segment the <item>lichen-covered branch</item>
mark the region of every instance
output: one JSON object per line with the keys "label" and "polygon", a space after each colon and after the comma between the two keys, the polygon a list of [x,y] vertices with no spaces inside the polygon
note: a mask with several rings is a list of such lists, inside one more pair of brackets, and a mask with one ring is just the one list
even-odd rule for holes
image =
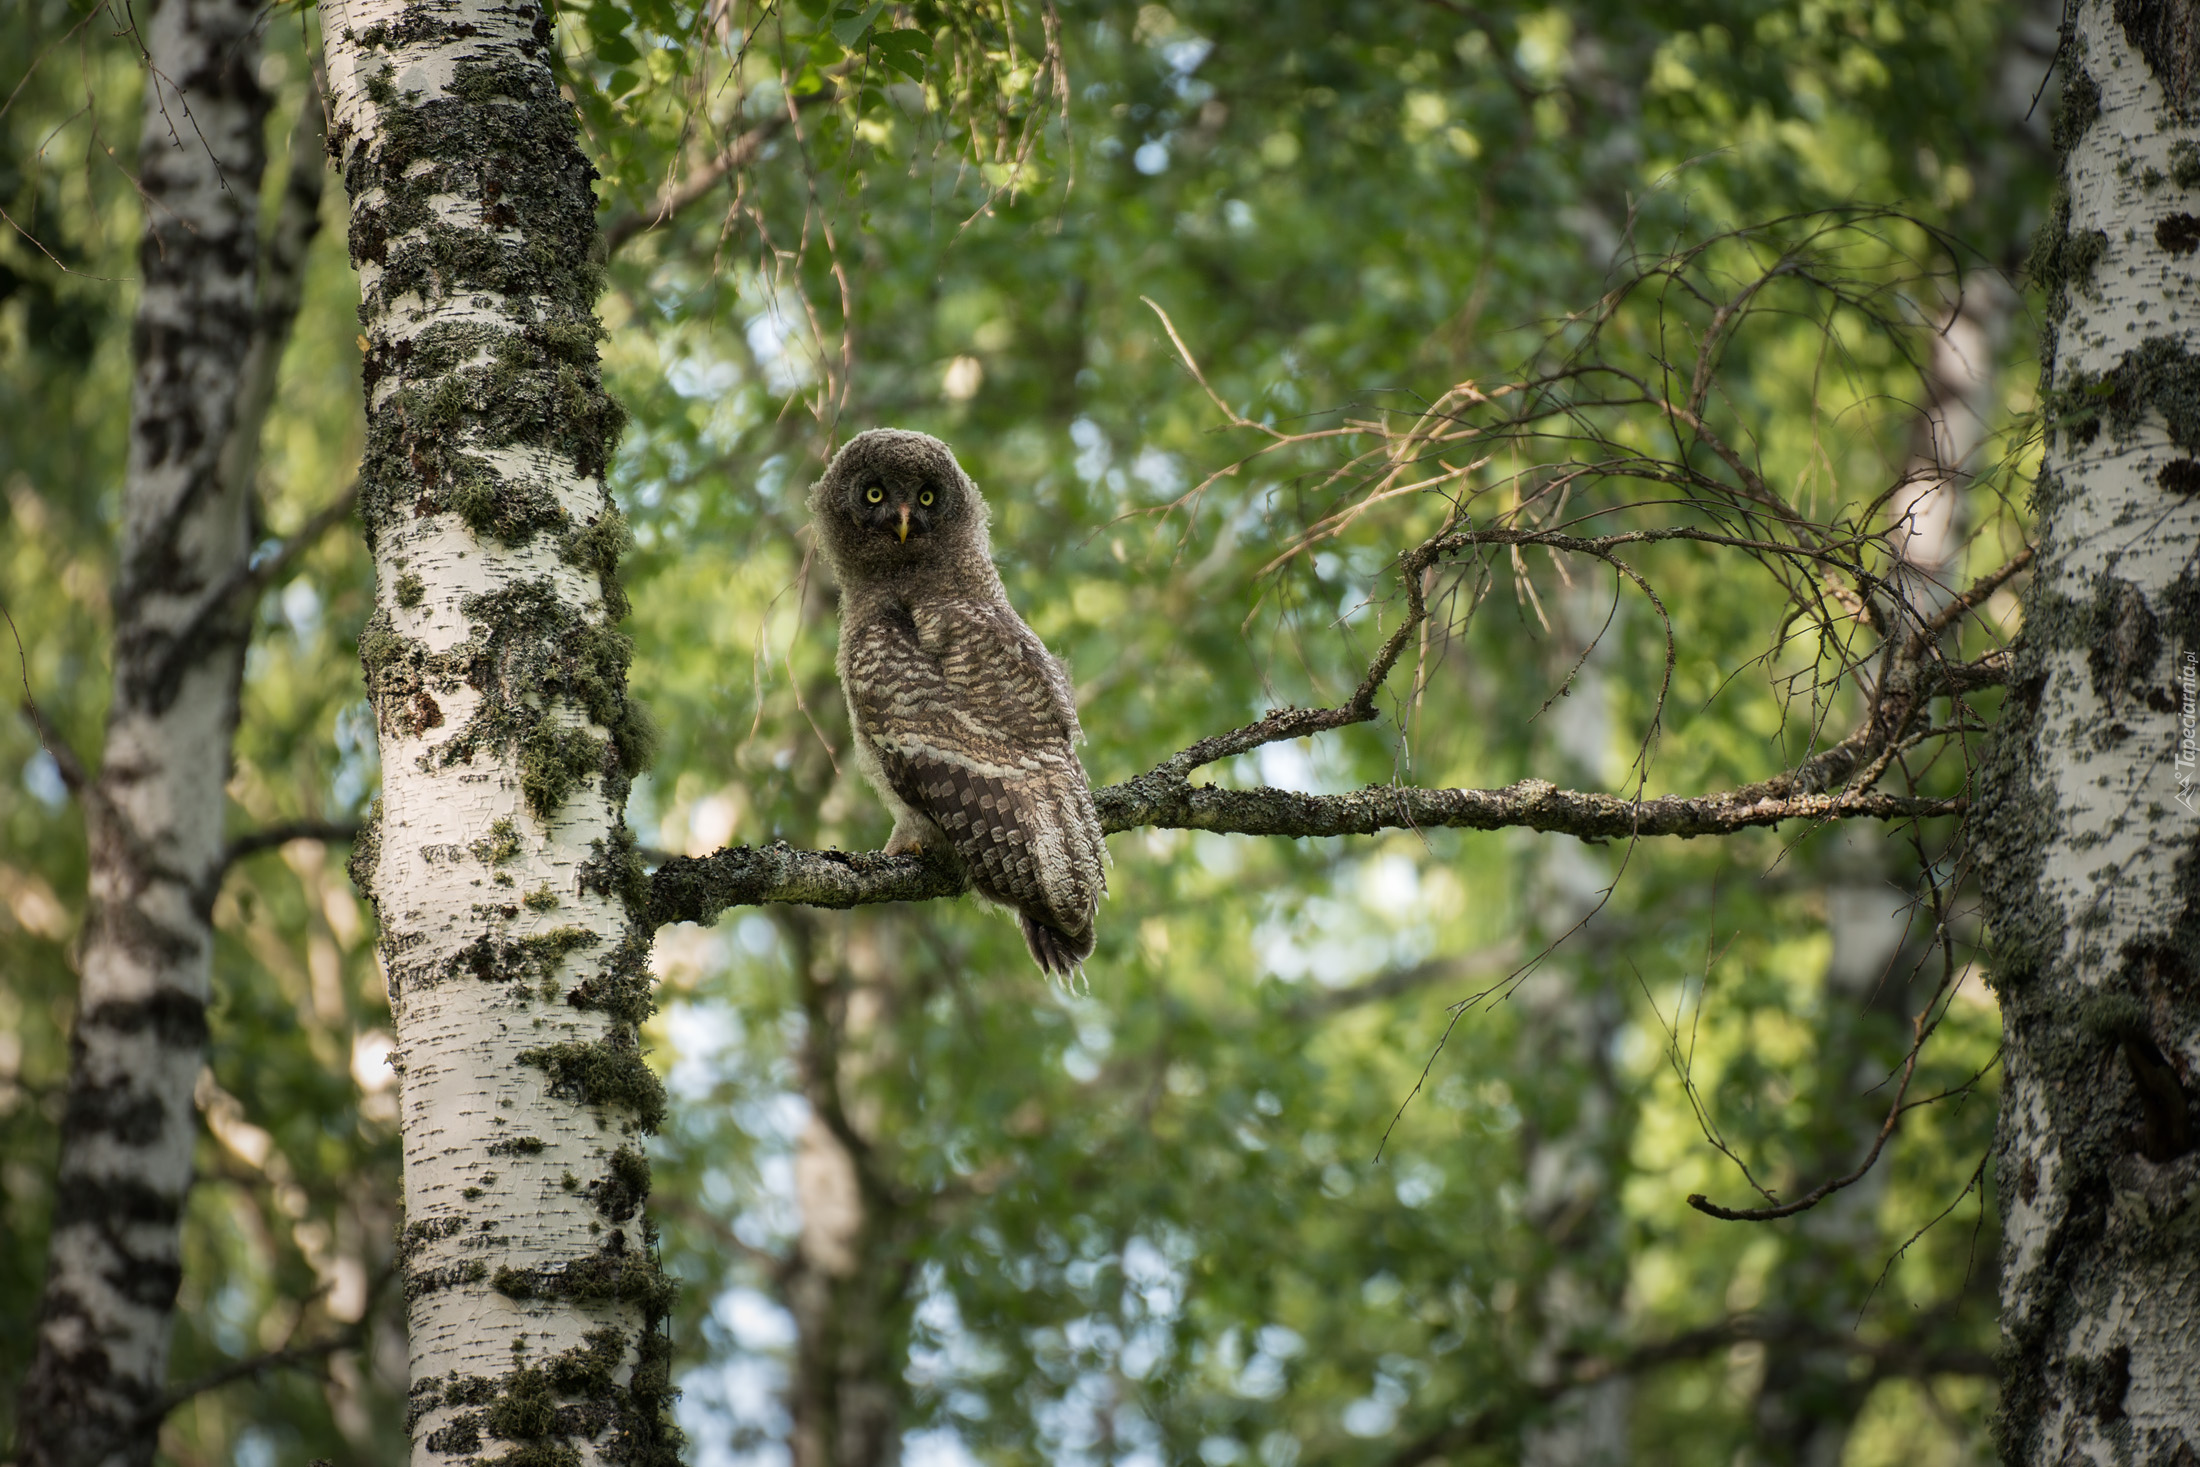
{"label": "lichen-covered branch", "polygon": [[1963,798],[1934,799],[1869,792],[1777,793],[1766,785],[1706,796],[1665,796],[1638,802],[1605,793],[1563,790],[1546,781],[1531,779],[1498,789],[1428,789],[1405,786],[1376,786],[1344,794],[1319,795],[1265,788],[1237,790],[1153,780],[1148,776],[1095,792],[1104,824],[1112,830],[1146,826],[1292,838],[1375,834],[1386,830],[1448,828],[1491,830],[1517,827],[1597,841],[1653,836],[1691,837],[1728,834],[1794,820],[1911,819],[1962,813]]}
{"label": "lichen-covered branch", "polygon": [[[1708,796],[1668,796],[1636,802],[1610,794],[1566,790],[1532,778],[1501,789],[1442,789],[1384,786],[1325,796],[1270,788],[1232,789],[1194,785],[1166,765],[1146,775],[1093,791],[1103,826],[1110,834],[1138,828],[1193,829],[1219,833],[1297,838],[1374,834],[1396,829],[1530,829],[1597,841],[1656,836],[1713,836],[1797,820],[1907,820],[1962,814],[1965,799],[1913,797],[1874,792],[1784,793],[1766,784]],[[806,851],[778,844],[666,859],[650,876],[650,916],[654,923],[711,921],[727,907],[778,903],[842,907],[958,896],[968,888],[959,870],[944,856]]]}

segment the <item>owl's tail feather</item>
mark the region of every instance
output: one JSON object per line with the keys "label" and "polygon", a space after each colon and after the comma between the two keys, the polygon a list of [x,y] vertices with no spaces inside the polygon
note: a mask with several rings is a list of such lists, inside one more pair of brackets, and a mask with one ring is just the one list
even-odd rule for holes
{"label": "owl's tail feather", "polygon": [[1031,955],[1043,972],[1058,982],[1069,982],[1081,969],[1083,962],[1094,950],[1094,932],[1089,928],[1081,934],[1072,935],[1037,920],[1027,914],[1019,913],[1019,922]]}

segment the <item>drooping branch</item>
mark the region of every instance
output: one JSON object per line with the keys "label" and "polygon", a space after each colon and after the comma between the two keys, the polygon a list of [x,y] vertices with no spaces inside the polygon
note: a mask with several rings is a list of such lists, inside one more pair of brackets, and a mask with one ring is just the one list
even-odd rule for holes
{"label": "drooping branch", "polygon": [[666,183],[649,210],[624,214],[605,223],[602,231],[607,252],[613,254],[638,235],[667,222],[708,195],[720,183],[752,162],[767,143],[787,126],[787,118],[774,115],[740,134],[713,158],[676,183]]}
{"label": "drooping branch", "polygon": [[1478,951],[1438,956],[1403,968],[1393,969],[1345,986],[1312,992],[1284,1010],[1291,1019],[1302,1021],[1319,1019],[1367,1004],[1381,1002],[1446,982],[1458,982],[1478,977],[1499,976],[1516,969],[1525,950],[1517,939],[1508,939]]}

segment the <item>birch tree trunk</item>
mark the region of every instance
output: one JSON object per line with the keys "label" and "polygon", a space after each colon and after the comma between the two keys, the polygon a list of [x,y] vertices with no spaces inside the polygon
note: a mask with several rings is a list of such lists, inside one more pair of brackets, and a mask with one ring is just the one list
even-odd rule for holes
{"label": "birch tree trunk", "polygon": [[[1611,877],[1598,852],[1570,840],[1540,847],[1529,898],[1540,942],[1571,933],[1565,946],[1520,985],[1523,1051],[1536,1056],[1542,1082],[1523,1086],[1524,1218],[1553,1252],[1528,1308],[1535,1337],[1528,1345],[1526,1375],[1537,1387],[1555,1386],[1571,1358],[1620,1338],[1624,1326],[1625,1247],[1616,1186],[1633,1121],[1612,1064],[1613,1042],[1626,1017],[1625,1002],[1610,980],[1609,938],[1594,927],[1573,931],[1596,910]],[[1607,586],[1586,579],[1557,598],[1562,636],[1552,647],[1551,673],[1571,677],[1568,696],[1551,708],[1552,754],[1559,767],[1600,789],[1625,779],[1614,767],[1615,732],[1610,668],[1618,638]],[[1565,1389],[1552,1397],[1548,1413],[1523,1430],[1520,1450],[1522,1467],[1624,1467],[1631,1459],[1629,1431],[1633,1383],[1620,1372],[1607,1380]],[[1578,668],[1571,667],[1576,648],[1584,648]]]}
{"label": "birch tree trunk", "polygon": [[2036,496],[2039,555],[2000,736],[1984,778],[1980,851],[2006,1041],[1998,1184],[2004,1221],[2002,1454],[2011,1463],[2190,1463],[2200,1456],[2200,1276],[2193,1245],[2200,1176],[2191,1101],[2200,1057],[2200,826],[2193,783],[2195,714],[2200,714],[2200,309],[2200,135],[2192,111],[2200,42],[2191,5],[2160,0],[2087,0],[2078,8],[2057,132],[2064,149],[2063,197],[2034,257],[2052,290],[2042,392],[2050,430]]}
{"label": "birch tree trunk", "polygon": [[350,249],[361,281],[368,428],[359,499],[378,589],[361,652],[382,744],[383,798],[354,855],[354,877],[376,906],[398,1040],[406,1218],[398,1250],[409,1317],[412,1461],[676,1462],[664,1322],[671,1292],[639,1209],[650,1184],[641,1140],[662,1118],[664,1093],[642,1058],[636,1031],[650,1009],[648,929],[635,920],[645,883],[622,812],[647,736],[627,697],[617,564],[625,532],[602,476],[622,415],[601,389],[594,310],[602,255],[589,167],[550,72],[550,18],[534,2],[333,0],[324,7],[336,153],[351,199]]}
{"label": "birch tree trunk", "polygon": [[802,1229],[780,1276],[780,1292],[798,1328],[787,1395],[793,1467],[894,1467],[901,1461],[902,1425],[908,1411],[907,1348],[916,1247],[924,1219],[912,1212],[878,1144],[879,1117],[860,1089],[865,1074],[897,1060],[885,1015],[890,987],[903,977],[872,931],[861,936],[847,924],[836,935],[815,913],[792,907],[783,916],[799,977],[806,1021],[800,1076],[811,1113],[798,1145],[793,1171]]}
{"label": "birch tree trunk", "polygon": [[90,850],[89,903],[48,1264],[32,1366],[22,1388],[17,1453],[25,1467],[150,1464],[157,1442],[197,1123],[192,1098],[205,1050],[212,950],[211,907],[223,864],[225,790],[249,620],[223,594],[247,570],[250,485],[223,470],[236,425],[237,389],[254,335],[257,234],[267,100],[258,83],[257,6],[237,0],[167,0],[144,32],[148,73],[139,165],[146,220],[134,341],[136,364],[114,609],[113,692],[99,774],[82,790]]}

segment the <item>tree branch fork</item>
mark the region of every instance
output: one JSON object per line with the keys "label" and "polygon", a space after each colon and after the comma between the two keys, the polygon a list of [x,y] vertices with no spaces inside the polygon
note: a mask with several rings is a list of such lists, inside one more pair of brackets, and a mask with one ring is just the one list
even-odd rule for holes
{"label": "tree branch fork", "polygon": [[[1377,720],[1381,688],[1429,618],[1425,574],[1439,562],[1486,546],[1536,544],[1609,562],[1620,574],[1636,577],[1612,549],[1653,537],[1632,533],[1595,539],[1515,530],[1460,530],[1448,524],[1397,559],[1407,613],[1378,650],[1351,696],[1335,708],[1282,708],[1240,728],[1195,742],[1143,775],[1093,791],[1102,826],[1108,835],[1145,827],[1301,839],[1405,830],[1522,828],[1598,842],[1658,836],[1718,836],[1800,820],[1822,823],[1846,819],[1905,821],[1964,814],[1968,797],[1892,794],[1873,788],[1912,741],[1939,731],[1917,729],[1930,698],[2003,682],[2007,660],[1997,653],[1969,664],[1939,656],[1939,634],[2030,562],[2029,548],[1984,578],[1911,635],[1887,638],[1873,697],[1853,732],[1773,779],[1703,795],[1629,796],[1565,789],[1536,777],[1492,789],[1375,785],[1336,795],[1192,783],[1195,771],[1266,745]],[[776,844],[662,859],[651,876],[650,917],[653,924],[712,921],[728,907],[788,903],[836,908],[957,897],[968,889],[968,880],[951,852],[930,851],[907,855],[807,850]],[[1725,540],[1691,532],[1685,538]]]}

